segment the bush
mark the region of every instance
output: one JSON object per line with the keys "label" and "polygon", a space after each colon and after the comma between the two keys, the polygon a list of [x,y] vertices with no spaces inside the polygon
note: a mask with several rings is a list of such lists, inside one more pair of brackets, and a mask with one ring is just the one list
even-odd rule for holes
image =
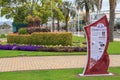
{"label": "bush", "polygon": [[27,34],[27,29],[25,28],[20,28],[18,31],[19,34]]}
{"label": "bush", "polygon": [[30,34],[36,32],[51,32],[49,31],[51,30],[46,27],[31,27],[27,28],[20,28],[18,31],[19,34]]}
{"label": "bush", "polygon": [[34,26],[35,26],[39,27],[41,22],[41,19],[37,16],[35,16],[34,19]]}
{"label": "bush", "polygon": [[24,44],[28,44],[41,45],[63,45],[64,46],[68,45],[72,45],[72,34],[67,32],[56,33],[52,32],[54,33],[48,32],[41,32],[39,33],[33,33],[30,35],[19,35],[15,34],[17,35],[12,34],[14,35],[11,34],[7,36],[7,42],[10,43]]}
{"label": "bush", "polygon": [[70,47],[66,46],[63,46],[59,47],[48,47],[38,48],[38,51],[42,51],[55,52],[86,52],[87,50],[87,48],[86,47],[80,48],[82,47]]}
{"label": "bush", "polygon": [[7,37],[7,42],[10,43],[23,44],[31,44],[31,36],[29,35],[23,35],[13,34],[9,34]]}
{"label": "bush", "polygon": [[35,41],[31,43],[34,43],[40,45],[63,45],[64,46],[73,44],[72,43],[72,34],[70,33],[56,33],[52,32],[54,33],[45,32],[43,33],[33,33],[32,36],[32,41]]}
{"label": "bush", "polygon": [[1,38],[6,38],[6,35],[5,34],[1,34],[0,37]]}
{"label": "bush", "polygon": [[46,27],[30,27],[28,28],[27,29],[28,33],[30,34],[34,32],[51,32],[49,31],[51,30]]}

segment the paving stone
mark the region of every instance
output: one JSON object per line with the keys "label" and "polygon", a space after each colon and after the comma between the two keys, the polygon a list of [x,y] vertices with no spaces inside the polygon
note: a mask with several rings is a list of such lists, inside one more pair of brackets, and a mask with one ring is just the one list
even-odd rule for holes
{"label": "paving stone", "polygon": [[[85,55],[80,56],[82,55],[78,56],[49,56],[33,57],[21,57],[5,58],[0,58],[0,72],[16,71],[27,70],[37,70],[52,69],[59,69],[74,68],[83,68],[86,64],[86,60],[87,60]],[[110,55],[110,67],[120,67],[120,55]]]}

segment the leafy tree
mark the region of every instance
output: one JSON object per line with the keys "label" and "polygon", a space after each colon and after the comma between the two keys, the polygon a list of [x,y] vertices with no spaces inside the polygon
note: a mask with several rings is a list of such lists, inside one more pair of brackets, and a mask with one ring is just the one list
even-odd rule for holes
{"label": "leafy tree", "polygon": [[3,1],[2,4],[6,4],[2,6],[1,15],[4,16],[4,14],[6,18],[13,18],[15,23],[22,23],[27,15],[29,14],[29,10],[30,4],[20,4],[22,3],[18,0],[9,0],[9,2],[4,2],[4,0],[1,1]]}
{"label": "leafy tree", "polygon": [[[48,3],[49,4],[47,1],[45,6],[45,4],[42,4],[42,6],[38,5],[40,4],[35,5],[35,9],[36,8],[33,13],[35,17],[36,16],[39,16],[42,22],[40,23],[43,24],[47,22],[49,17],[50,17],[50,12],[51,14],[49,7]],[[44,3],[45,3],[45,2],[44,1]]]}
{"label": "leafy tree", "polygon": [[[30,15],[34,17],[36,16],[40,17],[41,21],[41,24],[43,24],[47,22],[49,17],[51,17],[50,0],[0,0],[0,4],[2,7],[2,16],[4,16],[5,14],[6,18],[13,18],[15,23],[21,23],[26,22],[26,20],[27,16],[31,16]],[[52,6],[55,11],[56,11],[59,16],[59,17],[61,21],[61,18],[62,14],[57,6],[57,5],[61,3],[62,0],[52,0],[53,2],[53,6]],[[58,17],[56,16],[55,16],[56,18]]]}
{"label": "leafy tree", "polygon": [[52,17],[53,22],[52,20],[53,24],[53,32],[54,30],[54,20],[55,18],[58,22],[58,32],[60,27],[59,26],[59,21],[62,21],[64,18],[64,16],[62,12],[61,13],[61,8],[60,8],[62,5],[62,0],[52,0],[52,15],[53,19]]}

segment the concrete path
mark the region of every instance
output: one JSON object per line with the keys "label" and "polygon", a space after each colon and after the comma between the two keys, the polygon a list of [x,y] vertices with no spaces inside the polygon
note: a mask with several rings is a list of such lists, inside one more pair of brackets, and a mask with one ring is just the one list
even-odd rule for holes
{"label": "concrete path", "polygon": [[[0,72],[16,71],[27,70],[36,70],[51,69],[58,69],[73,68],[83,68],[85,66],[86,62],[86,56],[82,55],[84,56],[50,56],[34,57],[21,57],[5,58],[0,58]],[[111,67],[120,67],[120,55],[110,55],[110,61],[111,59],[110,66]]]}

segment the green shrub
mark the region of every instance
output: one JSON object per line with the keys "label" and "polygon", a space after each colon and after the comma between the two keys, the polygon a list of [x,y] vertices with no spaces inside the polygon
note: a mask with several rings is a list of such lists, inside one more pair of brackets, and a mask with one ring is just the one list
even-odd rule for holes
{"label": "green shrub", "polygon": [[49,31],[51,30],[46,27],[33,27],[35,28],[31,27],[29,28],[27,28],[28,33],[30,34],[36,32],[51,32]]}
{"label": "green shrub", "polygon": [[20,28],[18,31],[19,34],[27,34],[27,29],[25,28]]}
{"label": "green shrub", "polygon": [[32,43],[40,45],[63,45],[63,46],[67,45],[71,45],[72,43],[72,34],[70,33],[65,33],[67,32],[63,33],[56,33],[52,32],[54,33],[48,32],[43,32],[45,33],[41,32],[39,33],[33,33],[31,37],[32,37]]}
{"label": "green shrub", "polygon": [[6,38],[6,35],[5,34],[1,34],[0,37],[1,38]]}
{"label": "green shrub", "polygon": [[14,43],[18,44],[20,40],[20,37],[18,35],[14,35],[10,34],[12,35],[7,35],[7,42],[10,43]]}
{"label": "green shrub", "polygon": [[31,36],[29,35],[21,35],[15,34],[11,34],[7,36],[7,42],[10,43],[23,44],[31,44]]}
{"label": "green shrub", "polygon": [[19,44],[31,44],[31,36],[29,35],[20,35],[20,40]]}
{"label": "green shrub", "polygon": [[30,35],[11,35],[11,34],[7,36],[8,43],[12,43],[23,44],[27,44],[42,45],[61,45],[65,46],[68,45],[72,45],[72,33],[65,32],[61,33],[63,32],[58,33],[57,31],[57,33],[45,32],[41,32],[39,33],[33,33]]}
{"label": "green shrub", "polygon": [[39,45],[45,45],[44,39],[44,35],[43,34],[45,33],[32,33],[31,36],[32,44]]}

